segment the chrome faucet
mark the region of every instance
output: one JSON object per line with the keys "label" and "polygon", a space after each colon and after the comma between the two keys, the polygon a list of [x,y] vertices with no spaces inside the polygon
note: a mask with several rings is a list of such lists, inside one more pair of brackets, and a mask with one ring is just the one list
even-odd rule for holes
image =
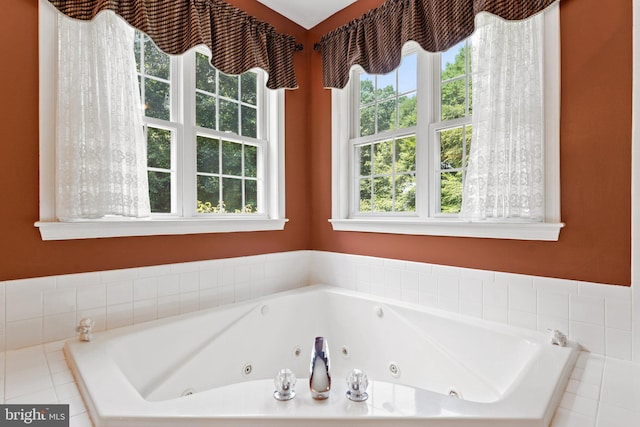
{"label": "chrome faucet", "polygon": [[329,358],[329,353],[327,341],[324,337],[315,337],[315,343],[313,351],[312,349],[310,368],[310,376],[309,381],[311,394],[313,399],[322,400],[328,398],[331,385]]}

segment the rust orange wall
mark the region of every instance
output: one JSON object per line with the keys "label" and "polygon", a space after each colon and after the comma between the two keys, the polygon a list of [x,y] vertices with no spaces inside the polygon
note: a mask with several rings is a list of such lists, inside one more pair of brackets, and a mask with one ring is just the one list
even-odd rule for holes
{"label": "rust orange wall", "polygon": [[[140,266],[306,249],[310,247],[309,225],[307,211],[309,193],[307,167],[307,127],[308,86],[306,70],[308,51],[296,55],[296,69],[301,90],[286,92],[286,176],[287,216],[290,220],[282,232],[239,233],[179,236],[96,239],[81,241],[43,242],[33,224],[39,216],[38,185],[38,0],[3,0],[0,9],[0,56],[2,63],[0,70],[0,158],[3,164],[0,170],[0,280]],[[255,1],[237,0],[230,2],[257,17],[270,22],[281,32],[289,33],[302,41],[306,38],[306,30],[276,14]]]}
{"label": "rust orange wall", "polygon": [[383,0],[360,0],[308,32],[252,0],[230,0],[233,4],[301,40],[306,39],[305,50],[296,56],[296,72],[301,88],[286,93],[286,176],[287,216],[290,220],[283,232],[271,232],[104,239],[80,241],[42,242],[33,223],[38,217],[38,97],[37,0],[13,0],[4,2],[0,8],[0,56],[2,63],[0,70],[0,157],[3,161],[0,173],[0,280],[218,258],[303,249],[310,249],[369,255],[468,267],[623,285],[630,284],[631,148],[631,2],[627,0],[609,0],[605,9],[598,0],[561,0],[562,54],[561,161],[562,197],[562,220],[567,223],[558,242],[537,242],[333,232],[327,221],[331,214],[331,138],[330,92],[322,88],[320,56],[310,50],[321,35],[381,4]]}
{"label": "rust orange wall", "polygon": [[[609,0],[604,8],[600,0],[561,0],[561,85],[561,187],[562,219],[566,224],[558,242],[532,242],[503,240],[392,235],[348,232],[333,232],[327,220],[331,215],[331,136],[330,91],[322,89],[320,55],[310,57],[311,115],[313,119],[310,137],[312,200],[311,208],[313,249],[518,273],[622,285],[630,285],[631,261],[631,174],[632,2],[625,0]],[[307,44],[312,44],[327,32],[382,4],[382,0],[361,0],[310,30]]]}

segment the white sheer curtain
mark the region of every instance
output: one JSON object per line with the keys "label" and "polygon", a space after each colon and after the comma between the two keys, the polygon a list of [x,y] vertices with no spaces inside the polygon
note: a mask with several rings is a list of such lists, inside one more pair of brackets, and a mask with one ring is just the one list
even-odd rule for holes
{"label": "white sheer curtain", "polygon": [[476,31],[472,40],[473,101],[472,136],[468,168],[464,184],[461,217],[475,220],[497,220],[518,218],[535,221],[544,221],[544,122],[543,99],[543,15],[539,14],[526,20],[508,22],[486,13],[482,13],[476,16]]}
{"label": "white sheer curtain", "polygon": [[150,213],[146,164],[146,144],[143,132],[139,93],[134,52],[134,30],[112,12],[102,12],[91,22],[76,21],[61,15],[58,18],[59,43],[58,48],[58,74],[56,156],[56,216],[63,221],[82,219],[100,218],[110,215],[130,217],[147,217]]}

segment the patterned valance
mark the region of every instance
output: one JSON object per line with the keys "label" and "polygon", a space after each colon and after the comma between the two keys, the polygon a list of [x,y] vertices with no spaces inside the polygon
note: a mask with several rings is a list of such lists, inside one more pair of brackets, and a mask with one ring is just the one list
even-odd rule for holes
{"label": "patterned valance", "polygon": [[361,17],[324,35],[319,42],[319,48],[322,56],[324,87],[342,88],[347,84],[351,67],[356,64],[362,66],[367,73],[384,74],[396,69],[400,64],[402,46],[409,41],[414,41],[420,44],[423,49],[430,52],[439,52],[444,51],[470,36],[474,30],[474,19],[479,12],[488,12],[508,20],[519,20],[527,18],[541,11],[557,0],[388,0],[379,7],[370,11]]}
{"label": "patterned valance", "polygon": [[106,10],[114,11],[132,26],[148,35],[160,49],[169,54],[181,54],[195,46],[203,44],[209,47],[212,53],[211,65],[227,74],[241,74],[254,67],[262,68],[270,75],[266,86],[272,89],[283,88],[297,88],[292,57],[296,49],[294,37],[276,32],[272,26],[253,17],[222,0],[48,0],[62,13],[73,18],[83,20],[91,20],[99,13]]}

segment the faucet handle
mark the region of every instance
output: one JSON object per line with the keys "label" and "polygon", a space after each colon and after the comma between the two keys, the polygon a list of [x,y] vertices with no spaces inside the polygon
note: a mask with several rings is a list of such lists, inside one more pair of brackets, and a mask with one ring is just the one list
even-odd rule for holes
{"label": "faucet handle", "polygon": [[285,401],[290,400],[294,398],[296,393],[295,392],[294,387],[297,380],[296,377],[291,370],[287,369],[281,369],[276,376],[274,380],[275,389],[274,394],[274,399],[281,401]]}
{"label": "faucet handle", "polygon": [[551,338],[551,344],[553,345],[557,345],[561,347],[565,347],[567,344],[567,336],[559,330],[555,329],[555,330],[550,329],[546,329],[550,332]]}
{"label": "faucet handle", "polygon": [[368,393],[365,391],[368,386],[368,379],[365,373],[358,369],[353,369],[347,377],[346,379],[348,388],[346,394],[349,399],[356,402],[360,402],[365,401],[368,397]]}
{"label": "faucet handle", "polygon": [[79,325],[76,329],[77,332],[79,332],[79,340],[88,342],[91,341],[93,337],[92,333],[92,329],[95,325],[95,323],[92,319],[88,318],[84,318],[80,320]]}

